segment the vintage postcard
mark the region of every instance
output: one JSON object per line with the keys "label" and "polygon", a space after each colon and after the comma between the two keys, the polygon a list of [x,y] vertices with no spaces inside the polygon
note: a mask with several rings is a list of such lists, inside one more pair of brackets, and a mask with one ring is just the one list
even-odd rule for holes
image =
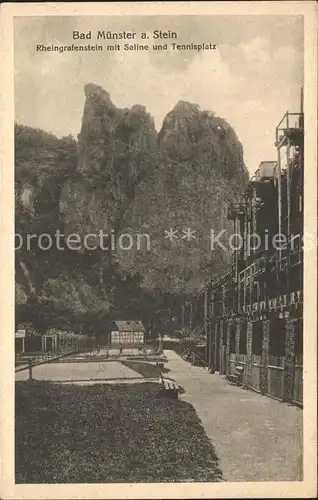
{"label": "vintage postcard", "polygon": [[207,498],[309,498],[316,495],[316,449],[317,145],[317,8],[315,2],[250,2],[190,2],[3,4],[1,10],[3,78],[1,107],[2,143],[1,182],[2,332],[1,499]]}

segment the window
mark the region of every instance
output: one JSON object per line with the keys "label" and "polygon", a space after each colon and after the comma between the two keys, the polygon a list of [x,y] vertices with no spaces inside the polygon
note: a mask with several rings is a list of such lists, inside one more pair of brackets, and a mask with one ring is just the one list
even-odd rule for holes
{"label": "window", "polygon": [[295,339],[294,352],[296,357],[299,357],[303,355],[303,323],[302,319],[298,319],[295,325]]}
{"label": "window", "polygon": [[239,348],[239,354],[247,354],[247,323],[245,321],[240,325],[240,329]]}
{"label": "window", "polygon": [[263,333],[263,328],[262,321],[255,321],[257,322],[253,322],[252,341],[252,354],[260,356],[262,355],[262,351]]}
{"label": "window", "polygon": [[237,325],[236,322],[234,322],[230,324],[230,353],[235,353],[236,351],[236,329]]}
{"label": "window", "polygon": [[222,324],[223,332],[223,345],[227,345],[228,328],[227,322],[225,321],[223,321],[223,326]]}
{"label": "window", "polygon": [[273,323],[270,331],[269,344],[269,355],[273,356],[282,357],[285,355],[285,347],[286,327],[285,320],[277,318]]}

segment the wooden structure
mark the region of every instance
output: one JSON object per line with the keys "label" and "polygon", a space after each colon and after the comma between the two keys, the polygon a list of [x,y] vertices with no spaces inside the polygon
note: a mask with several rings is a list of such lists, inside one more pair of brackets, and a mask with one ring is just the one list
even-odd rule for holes
{"label": "wooden structure", "polygon": [[95,345],[95,337],[91,337],[81,334],[76,334],[72,332],[58,330],[54,328],[41,335],[28,334],[27,329],[17,331],[15,335],[15,351],[16,355],[25,354],[27,357],[31,353],[36,354],[39,356],[42,354],[51,353],[52,355],[78,351],[85,349],[93,349]]}
{"label": "wooden structure", "polygon": [[117,328],[111,331],[111,346],[114,347],[121,346],[130,347],[143,346],[145,342],[145,327],[141,321],[131,320],[119,320],[115,322]]}
{"label": "wooden structure", "polygon": [[59,353],[70,351],[78,351],[84,348],[86,349],[89,348],[93,349],[95,345],[95,338],[91,337],[81,334],[76,334],[72,332],[61,331],[57,330],[52,330],[41,336],[41,348],[42,352],[46,352]]}
{"label": "wooden structure", "polygon": [[16,354],[23,354],[25,351],[25,341],[26,333],[25,329],[20,329],[15,332],[15,350]]}
{"label": "wooden structure", "polygon": [[[232,379],[240,375],[241,383],[259,392],[281,399],[302,404],[302,374],[303,334],[302,321],[303,291],[303,168],[304,119],[301,105],[300,113],[286,113],[276,129],[277,160],[262,162],[243,194],[240,202],[229,207],[228,218],[233,221],[233,231],[240,243],[233,251],[231,268],[227,274],[217,281],[211,282],[205,287],[202,309],[202,295],[185,304],[183,315],[186,330],[193,330],[198,325],[204,329],[206,340],[205,358],[210,371],[226,375]],[[193,311],[200,311],[198,320]]]}

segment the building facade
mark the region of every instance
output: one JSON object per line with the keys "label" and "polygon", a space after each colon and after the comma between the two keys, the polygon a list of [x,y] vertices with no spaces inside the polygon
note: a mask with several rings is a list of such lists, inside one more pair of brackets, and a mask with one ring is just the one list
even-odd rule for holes
{"label": "building facade", "polygon": [[183,315],[185,328],[190,331],[197,327],[202,328],[206,337],[206,362],[210,371],[232,376],[239,371],[242,384],[264,394],[302,405],[303,307],[303,196],[304,150],[304,119],[302,110],[298,113],[286,113],[276,128],[276,138],[277,160],[262,162],[245,190],[239,203],[231,205],[228,210],[228,217],[233,223],[233,234],[231,238],[232,264],[227,274],[217,281],[209,283],[199,297],[195,297],[185,305]]}

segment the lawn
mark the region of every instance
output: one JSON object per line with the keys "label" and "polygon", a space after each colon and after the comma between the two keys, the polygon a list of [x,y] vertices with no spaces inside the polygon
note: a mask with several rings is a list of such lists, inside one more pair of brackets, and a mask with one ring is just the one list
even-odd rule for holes
{"label": "lawn", "polygon": [[203,429],[193,407],[188,403],[163,397],[159,387],[155,384],[75,386],[36,381],[16,383],[16,425],[15,429],[16,451],[16,483],[92,483],[123,482],[221,481],[222,477],[215,452]]}

